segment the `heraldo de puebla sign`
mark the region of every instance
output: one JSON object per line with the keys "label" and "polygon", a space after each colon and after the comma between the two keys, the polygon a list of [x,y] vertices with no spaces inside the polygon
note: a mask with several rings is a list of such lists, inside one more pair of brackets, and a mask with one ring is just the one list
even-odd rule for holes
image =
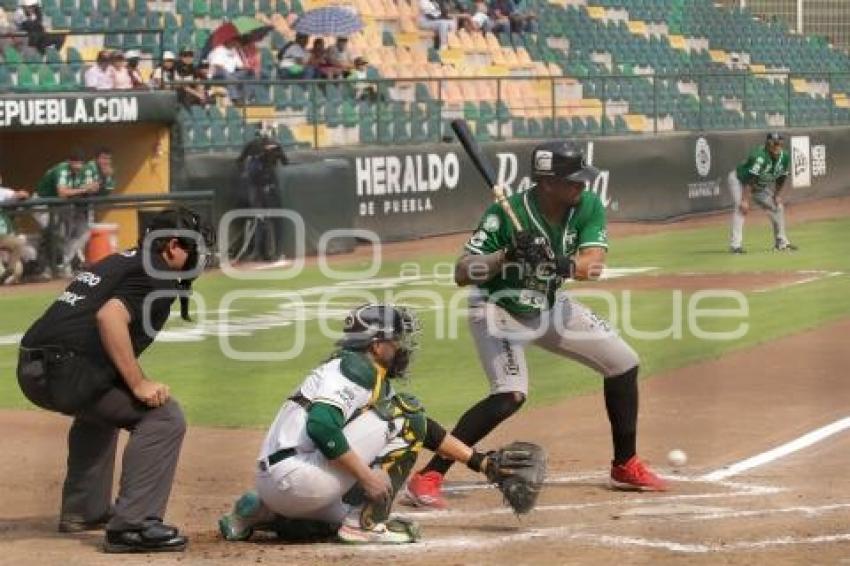
{"label": "heraldo de puebla sign", "polygon": [[83,127],[142,122],[171,122],[175,116],[175,97],[172,92],[160,91],[158,92],[134,92],[110,93],[26,94],[0,97],[0,129],[10,130],[36,128],[72,127]]}

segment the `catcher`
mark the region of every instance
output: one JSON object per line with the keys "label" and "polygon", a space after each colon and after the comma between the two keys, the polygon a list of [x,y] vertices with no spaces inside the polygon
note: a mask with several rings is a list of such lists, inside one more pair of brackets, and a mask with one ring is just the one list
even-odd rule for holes
{"label": "catcher", "polygon": [[[505,210],[496,203],[488,209],[465,247],[465,254],[456,262],[455,279],[459,286],[475,285],[469,297],[469,324],[481,362],[490,382],[490,395],[468,410],[460,419],[451,434],[468,445],[474,445],[521,407],[528,393],[528,374],[524,348],[531,343],[596,370],[604,377],[604,399],[611,428],[614,454],[610,474],[612,488],[663,491],[667,486],[635,455],[638,407],[638,355],[605,321],[558,289],[566,279],[591,280],[600,277],[608,246],[604,207],[598,197],[584,188],[599,172],[585,163],[583,151],[569,142],[553,141],[534,148],[532,159],[532,176],[536,184],[529,191],[509,197],[508,203],[524,230],[517,231]],[[408,501],[420,506],[445,507],[440,486],[453,461],[436,454],[424,469],[412,476],[406,491]]]}
{"label": "catcher", "polygon": [[540,447],[529,443],[514,443],[503,450],[482,455],[446,433],[438,423],[427,417],[421,404],[412,396],[394,391],[390,380],[406,375],[421,327],[414,313],[402,307],[368,303],[353,310],[346,319],[339,350],[307,376],[303,383],[284,402],[268,432],[258,457],[255,489],[242,494],[230,512],[219,520],[220,533],[227,541],[246,541],[256,529],[275,531],[282,537],[299,539],[310,534],[330,534],[335,531],[340,540],[350,543],[411,543],[419,538],[418,526],[410,520],[390,515],[394,497],[404,483],[422,446],[484,474],[500,487],[505,498],[518,514],[532,510],[545,475],[545,455]]}

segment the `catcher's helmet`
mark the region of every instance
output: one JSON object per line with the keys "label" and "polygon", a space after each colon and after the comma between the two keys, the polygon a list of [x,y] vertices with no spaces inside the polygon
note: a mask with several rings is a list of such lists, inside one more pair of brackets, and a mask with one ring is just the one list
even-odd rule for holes
{"label": "catcher's helmet", "polygon": [[388,340],[397,340],[401,342],[403,347],[410,348],[415,347],[415,339],[420,329],[420,322],[413,312],[401,306],[382,304],[364,304],[352,310],[345,319],[343,330],[344,334],[338,345],[351,349],[366,349],[372,342]]}
{"label": "catcher's helmet", "polygon": [[551,177],[578,182],[592,182],[599,173],[599,170],[587,164],[582,149],[570,141],[551,141],[535,147],[532,154],[532,178],[536,180],[543,178]]}
{"label": "catcher's helmet", "polygon": [[387,370],[387,376],[393,378],[405,376],[418,344],[417,340],[422,326],[414,312],[400,306],[380,304],[366,304],[353,309],[345,319],[342,339],[337,342],[340,347],[352,350],[365,350],[374,342],[386,340],[395,340],[400,343],[393,360]]}
{"label": "catcher's helmet", "polygon": [[769,143],[784,142],[784,137],[782,133],[777,131],[774,131],[767,134],[766,138],[766,142]]}

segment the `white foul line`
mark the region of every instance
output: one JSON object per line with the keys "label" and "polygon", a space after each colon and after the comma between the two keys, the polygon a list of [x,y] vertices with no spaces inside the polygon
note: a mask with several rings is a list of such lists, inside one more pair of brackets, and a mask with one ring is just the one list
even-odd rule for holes
{"label": "white foul line", "polygon": [[824,439],[850,428],[850,417],[846,417],[837,421],[808,433],[796,439],[767,451],[702,476],[701,479],[708,482],[724,480],[725,479],[781,458],[812,445]]}

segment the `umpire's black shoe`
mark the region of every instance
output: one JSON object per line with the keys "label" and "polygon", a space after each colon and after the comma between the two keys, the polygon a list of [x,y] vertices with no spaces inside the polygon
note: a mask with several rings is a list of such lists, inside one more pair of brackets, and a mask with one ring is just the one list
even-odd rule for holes
{"label": "umpire's black shoe", "polygon": [[107,553],[142,553],[165,552],[179,552],[184,550],[188,542],[187,537],[179,534],[179,530],[175,527],[159,523],[147,524],[141,529],[115,531],[107,530],[103,549]]}

